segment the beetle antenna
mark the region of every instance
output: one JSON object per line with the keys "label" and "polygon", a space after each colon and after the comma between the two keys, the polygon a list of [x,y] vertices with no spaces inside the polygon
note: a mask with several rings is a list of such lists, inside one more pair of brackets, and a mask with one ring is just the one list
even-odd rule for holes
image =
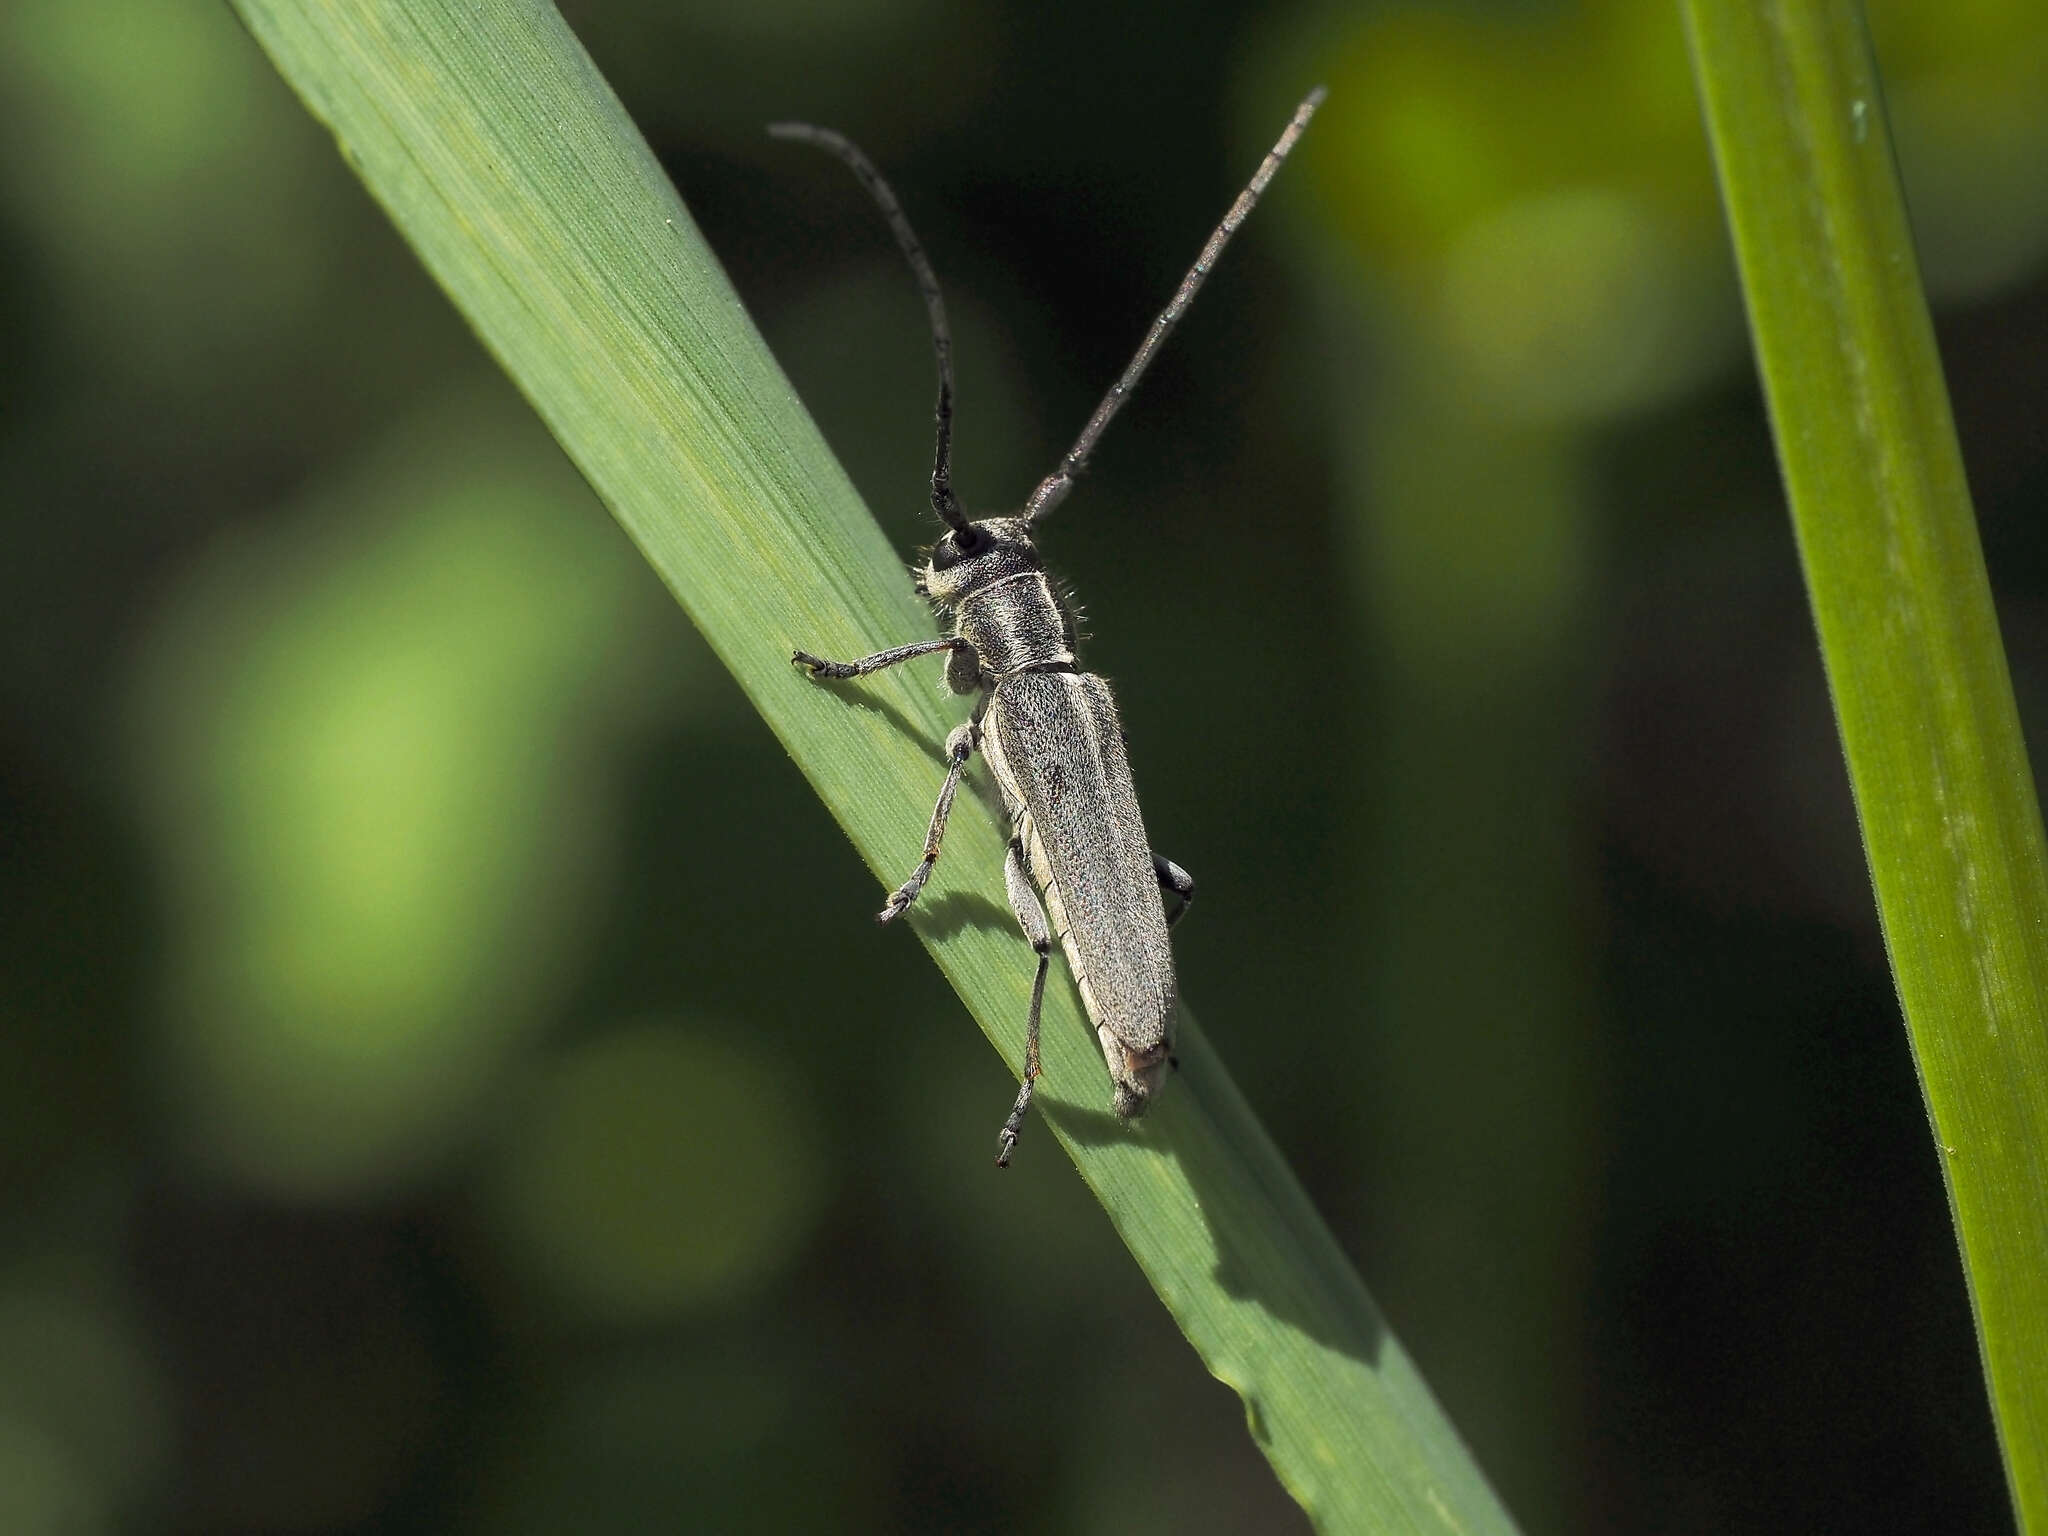
{"label": "beetle antenna", "polygon": [[1022,515],[1028,526],[1048,514],[1067,496],[1106,427],[1143,376],[1154,357],[1190,305],[1228,241],[1249,214],[1323,100],[1326,90],[1318,86],[1299,104],[1292,119],[1212,235],[1166,308],[1160,313],[1123,374],[1104,397],[1055,472],[1042,481],[1025,504]]}
{"label": "beetle antenna", "polygon": [[936,514],[952,529],[963,532],[969,524],[952,489],[950,457],[953,405],[952,341],[939,286],[927,256],[891,188],[866,155],[846,137],[835,131],[804,123],[786,122],[768,125],[770,136],[810,144],[838,158],[852,171],[880,209],[911,268],[928,313],[939,378],[936,408],[936,444],[931,483],[931,504]]}

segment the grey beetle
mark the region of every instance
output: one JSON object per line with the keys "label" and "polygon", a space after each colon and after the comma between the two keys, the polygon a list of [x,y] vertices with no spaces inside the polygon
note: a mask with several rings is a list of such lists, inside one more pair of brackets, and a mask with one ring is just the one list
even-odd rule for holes
{"label": "grey beetle", "polygon": [[[998,1166],[1008,1165],[1040,1075],[1040,1022],[1052,934],[1058,936],[1105,1058],[1115,1114],[1129,1120],[1147,1111],[1171,1058],[1176,985],[1167,932],[1193,902],[1194,882],[1184,870],[1152,852],[1138,807],[1115,704],[1107,683],[1077,666],[1074,612],[1045,573],[1033,536],[1034,525],[1064,499],[1103,432],[1189,305],[1223,248],[1259,198],[1323,99],[1320,87],[1305,98],[1059,466],[1032,493],[1019,516],[969,521],[951,488],[952,367],[950,334],[936,278],[892,191],[861,151],[838,133],[804,124],[773,124],[770,134],[815,145],[845,162],[879,205],[915,276],[930,319],[939,377],[931,505],[949,530],[930,551],[917,587],[952,624],[953,633],[840,663],[795,650],[791,660],[819,680],[847,680],[944,650],[947,680],[954,693],[978,696],[971,718],[947,737],[947,766],[919,864],[878,915],[885,924],[909,909],[932,873],[962,773],[977,748],[988,762],[1012,829],[1005,865],[1006,896],[1038,963],[1029,1010],[1022,1086],[999,1135]],[[1178,898],[1171,918],[1164,913],[1163,891]]]}

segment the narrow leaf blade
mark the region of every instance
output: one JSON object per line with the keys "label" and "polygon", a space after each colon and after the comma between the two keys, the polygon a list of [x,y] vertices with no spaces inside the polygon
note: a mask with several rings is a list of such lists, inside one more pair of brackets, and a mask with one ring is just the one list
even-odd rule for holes
{"label": "narrow leaf blade", "polygon": [[2048,1532],[2048,851],[2023,740],[1861,10],[1852,0],[1688,0],[1686,16],[1779,451],[1889,953],[1953,1208],[1999,1435],[2022,1529]]}

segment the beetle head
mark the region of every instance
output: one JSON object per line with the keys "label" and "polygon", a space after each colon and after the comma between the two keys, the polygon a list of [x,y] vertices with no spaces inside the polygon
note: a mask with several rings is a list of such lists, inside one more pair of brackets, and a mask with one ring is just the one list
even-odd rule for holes
{"label": "beetle head", "polygon": [[932,548],[917,578],[919,590],[941,608],[955,610],[974,593],[1004,578],[1043,569],[1027,525],[1019,518],[989,518],[946,533]]}

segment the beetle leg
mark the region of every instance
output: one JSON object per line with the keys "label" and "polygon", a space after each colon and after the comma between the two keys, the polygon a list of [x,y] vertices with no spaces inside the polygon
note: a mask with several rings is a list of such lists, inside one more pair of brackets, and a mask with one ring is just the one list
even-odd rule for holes
{"label": "beetle leg", "polygon": [[827,661],[800,650],[792,651],[792,663],[806,669],[818,680],[842,680],[862,676],[922,656],[941,651],[972,650],[969,642],[956,636],[934,640],[922,641],[892,648],[849,662]]}
{"label": "beetle leg", "polygon": [[936,864],[948,819],[962,773],[978,742],[979,726],[970,721],[954,729],[948,736],[946,747],[948,767],[931,819],[920,862],[909,878],[891,894],[878,917],[878,922],[887,923],[903,913],[921,892]]}
{"label": "beetle leg", "polygon": [[1038,957],[1028,1017],[1023,1079],[1016,1101],[999,1134],[998,1167],[1007,1167],[1029,1109],[1040,1072],[1040,1023],[1049,963],[1050,933],[1042,906],[1026,874],[1020,841],[1013,836],[1005,860],[1005,884],[1010,903],[1024,935]]}
{"label": "beetle leg", "polygon": [[1179,897],[1179,904],[1166,919],[1169,928],[1175,925],[1186,913],[1194,898],[1195,884],[1193,877],[1175,863],[1154,853],[1152,857],[1156,877],[1162,891],[1170,891]]}

